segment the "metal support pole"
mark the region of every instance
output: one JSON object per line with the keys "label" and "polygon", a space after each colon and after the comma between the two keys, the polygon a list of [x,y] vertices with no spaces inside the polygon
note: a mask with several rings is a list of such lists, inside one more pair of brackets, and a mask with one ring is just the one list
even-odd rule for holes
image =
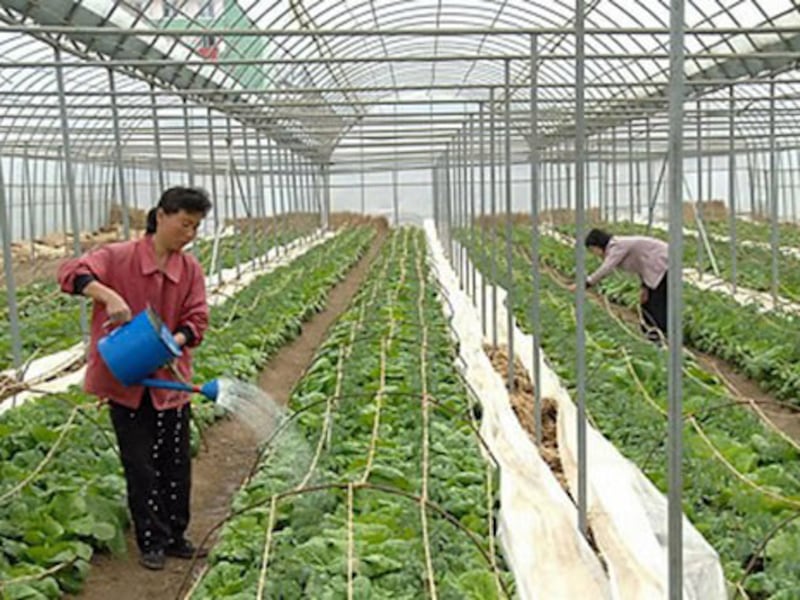
{"label": "metal support pole", "polygon": [[491,264],[492,304],[492,345],[496,348],[498,343],[497,326],[497,227],[496,218],[497,214],[496,151],[496,144],[495,95],[495,89],[490,87],[489,96],[490,159],[490,184],[491,194],[490,198],[491,208],[491,217],[490,221],[491,227]]}
{"label": "metal support pole", "polygon": [[[80,234],[81,228],[78,215],[77,202],[75,190],[75,181],[72,160],[71,142],[69,134],[69,126],[67,116],[66,98],[63,74],[63,68],[60,49],[56,47],[54,51],[56,63],[55,71],[58,91],[60,124],[63,150],[62,156],[66,187],[66,192],[69,202],[71,226],[73,231],[73,251],[75,256],[79,256],[82,251],[80,241]],[[81,302],[80,317],[81,331],[84,343],[88,350],[88,323],[86,301]]]}
{"label": "metal support pole", "polygon": [[615,126],[612,130],[612,147],[611,151],[612,177],[612,186],[613,208],[612,213],[613,223],[618,223],[618,207],[619,203],[618,182],[617,144],[617,129]]}
{"label": "metal support pole", "polygon": [[[652,148],[652,140],[650,116],[645,119],[646,137],[645,141],[646,147],[645,151],[646,161],[646,197],[648,204],[648,208],[650,205],[650,199],[654,196],[653,183],[653,174],[652,165],[653,161]],[[648,216],[648,220],[652,219],[650,215],[652,211],[649,211]]]}
{"label": "metal support pole", "polygon": [[277,257],[278,249],[281,242],[278,237],[278,220],[279,216],[278,201],[278,197],[276,192],[275,173],[275,166],[273,158],[273,148],[276,144],[271,138],[267,138],[267,160],[269,167],[269,181],[272,216],[271,224],[273,243]]}
{"label": "metal support pole", "polygon": [[[323,211],[324,219],[324,227],[326,231],[330,229],[331,205],[330,167],[330,163],[326,162],[324,165],[324,207]],[[329,157],[326,161],[330,161]]]}
{"label": "metal support pole", "polygon": [[117,92],[114,80],[114,70],[108,69],[108,92],[111,99],[111,123],[114,129],[114,161],[117,167],[117,189],[119,193],[119,201],[122,208],[122,232],[126,240],[131,239],[131,221],[128,212],[128,192],[125,182],[125,170],[122,166],[122,135],[119,129],[119,110],[117,107]]}
{"label": "metal support pole", "polygon": [[[468,127],[469,125],[467,156],[469,172],[469,200],[468,223],[470,243],[471,248],[474,250],[476,246],[476,231],[475,214],[476,206],[475,173],[474,146],[475,140],[475,114],[469,116]],[[471,279],[471,297],[474,305],[476,298],[476,268],[474,259],[471,263],[470,275]]]}
{"label": "metal support pole", "polygon": [[533,333],[534,412],[535,434],[536,443],[541,445],[542,437],[541,388],[541,358],[540,354],[541,342],[541,325],[540,306],[541,290],[539,260],[539,225],[540,183],[539,179],[540,163],[540,146],[538,134],[539,121],[538,108],[538,36],[534,34],[530,37],[531,55],[530,67],[531,75],[530,107],[531,115],[531,162],[530,166],[531,222],[531,252],[533,283],[533,297],[531,301],[531,318]]}
{"label": "metal support pole", "polygon": [[4,272],[11,338],[12,360],[18,379],[22,374],[18,371],[22,366],[22,344],[14,274],[13,269],[13,258],[11,246],[11,233],[8,221],[8,211],[6,203],[6,188],[3,174],[2,161],[0,161],[0,235],[2,236]]}
{"label": "metal support pole", "polygon": [[702,277],[704,270],[704,251],[702,235],[700,231],[703,225],[702,220],[702,204],[704,196],[703,189],[703,176],[702,155],[703,147],[702,140],[703,136],[701,114],[702,104],[701,100],[697,100],[696,105],[696,135],[697,153],[696,164],[697,172],[696,176],[697,194],[694,204],[695,220],[700,222],[695,224],[699,234],[696,239],[697,247],[697,270],[700,277]]}
{"label": "metal support pole", "polygon": [[238,218],[235,169],[232,144],[233,146],[231,122],[230,117],[226,117],[226,121],[227,133],[226,137],[227,159],[227,175],[226,179],[229,190],[230,205],[234,231],[233,237],[234,247],[234,257],[236,269],[236,275],[237,279],[241,277],[240,226]]}
{"label": "metal support pole", "polygon": [[485,257],[487,249],[486,232],[487,227],[486,218],[486,191],[485,187],[486,183],[485,144],[485,102],[480,102],[479,107],[479,148],[480,184],[480,216],[481,238],[481,251],[480,255],[481,267],[481,316],[482,332],[485,337],[487,333],[487,315],[486,304],[487,300],[486,267],[486,262]]}
{"label": "metal support pole", "polygon": [[[397,143],[394,146],[394,157],[392,170],[393,210],[394,227],[399,227],[399,163],[397,151]],[[395,141],[399,140],[399,134],[397,130],[397,104],[394,107],[394,137]]]}
{"label": "metal support pole", "polygon": [[240,192],[243,195],[246,191],[246,200],[244,204],[248,220],[248,232],[250,240],[250,260],[255,260],[257,253],[257,247],[255,235],[255,220],[257,216],[257,210],[252,210],[253,202],[253,196],[251,180],[251,169],[247,127],[243,123],[241,132],[244,163],[245,185],[245,192],[241,190],[241,182],[237,175],[237,180],[239,184]]}
{"label": "metal support pole", "polygon": [[296,153],[288,150],[287,155],[291,177],[290,186],[291,195],[294,207],[293,211],[298,222],[300,231],[300,239],[304,235],[302,209],[302,199],[299,193],[299,184],[297,174],[297,157]]}
{"label": "metal support pole", "polygon": [[28,202],[28,233],[31,250],[31,259],[32,261],[36,258],[35,247],[35,225],[36,219],[34,197],[34,182],[31,178],[29,157],[26,149],[23,161],[23,174],[25,185],[27,204]]}
{"label": "metal support pole", "polygon": [[182,106],[185,142],[185,148],[187,161],[188,183],[190,187],[195,187],[195,171],[192,152],[192,143],[190,133],[188,99],[184,96]]}
{"label": "metal support pole", "polygon": [[671,0],[670,23],[670,45],[669,104],[669,254],[668,283],[668,332],[669,346],[668,379],[668,573],[669,580],[668,591],[669,600],[680,600],[682,596],[683,578],[682,545],[682,453],[683,449],[682,428],[683,424],[682,401],[682,292],[683,204],[682,200],[683,164],[683,107],[685,99],[684,47],[684,0]]}
{"label": "metal support pole", "polygon": [[585,237],[584,184],[586,125],[584,110],[585,100],[585,0],[577,0],[575,19],[576,71],[576,99],[575,110],[576,136],[575,140],[576,224],[576,282],[577,286],[576,303],[576,348],[577,410],[578,498],[578,529],[585,537],[588,533],[587,516],[587,460],[586,437],[586,410],[585,317],[586,283],[585,246],[582,242]]}
{"label": "metal support pole", "polygon": [[366,199],[365,176],[365,165],[364,142],[365,144],[363,124],[361,128],[360,147],[360,188],[361,210],[361,214],[364,215],[366,211]]}
{"label": "metal support pole", "polygon": [[[159,187],[160,191],[166,190],[165,177],[163,167],[163,163],[159,120],[158,117],[155,90],[154,84],[151,84],[151,95],[150,93],[153,124],[153,129]],[[159,194],[155,194],[157,197]]]}
{"label": "metal support pole", "polygon": [[[216,163],[215,158],[214,146],[212,113],[211,108],[207,109],[209,159],[212,194],[214,200],[212,204],[212,212],[214,220],[214,243],[218,245],[218,237],[221,232],[223,224],[220,219],[219,200],[215,168]],[[215,267],[217,276],[218,285],[222,285],[222,270],[219,266],[219,260],[216,265],[212,264],[210,267],[210,271],[209,275],[213,275]]]}
{"label": "metal support pole", "polygon": [[260,260],[260,264],[265,264],[267,260],[267,254],[269,250],[269,243],[267,225],[267,211],[266,207],[264,169],[262,142],[262,133],[256,128],[256,142],[257,184],[259,206],[260,226],[262,238],[259,251]]}
{"label": "metal support pole", "polygon": [[770,181],[769,185],[770,205],[771,233],[771,291],[773,303],[777,307],[779,278],[778,265],[778,247],[779,243],[778,228],[778,191],[776,137],[776,120],[775,116],[776,104],[775,92],[777,87],[773,78],[770,83],[769,124],[769,161]]}
{"label": "metal support pole", "polygon": [[514,319],[513,315],[514,301],[513,260],[513,233],[512,222],[513,200],[512,195],[511,116],[510,60],[505,60],[504,65],[505,99],[505,183],[505,198],[506,220],[505,226],[506,242],[507,281],[506,289],[507,295],[506,305],[507,313],[507,340],[508,354],[507,387],[510,391],[514,389],[515,364],[514,337]]}
{"label": "metal support pole", "polygon": [[728,133],[729,141],[728,168],[728,187],[729,209],[729,232],[731,256],[731,281],[733,292],[736,293],[737,289],[737,262],[736,239],[736,186],[735,182],[736,168],[735,135],[735,89],[732,84],[729,89],[729,129]]}
{"label": "metal support pole", "polygon": [[628,175],[627,179],[628,187],[629,213],[629,220],[633,223],[635,215],[635,208],[634,204],[635,200],[634,189],[634,163],[633,140],[633,132],[632,121],[628,121]]}

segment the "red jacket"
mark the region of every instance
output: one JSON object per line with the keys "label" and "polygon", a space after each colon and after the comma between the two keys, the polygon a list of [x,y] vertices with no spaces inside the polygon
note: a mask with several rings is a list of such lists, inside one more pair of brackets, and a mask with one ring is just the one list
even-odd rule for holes
{"label": "red jacket", "polygon": [[[176,361],[179,370],[187,380],[191,380],[192,372],[190,347],[199,344],[208,325],[208,309],[202,268],[194,256],[180,252],[169,254],[164,272],[158,269],[152,236],[148,235],[138,240],[106,245],[77,258],[70,259],[61,264],[58,271],[58,279],[62,290],[68,293],[75,293],[75,279],[82,275],[89,275],[121,295],[135,315],[150,305],[172,332],[184,327],[191,331],[193,339],[184,347],[182,356]],[[107,318],[104,305],[94,301],[90,329],[90,344],[84,388],[88,392],[133,409],[139,408],[143,392],[143,386],[124,386],[115,379],[98,355],[97,342],[109,331],[102,327]],[[151,395],[155,408],[160,411],[186,404],[190,400],[187,393],[168,390],[152,389]],[[162,369],[154,373],[155,377],[175,379],[168,371]]]}

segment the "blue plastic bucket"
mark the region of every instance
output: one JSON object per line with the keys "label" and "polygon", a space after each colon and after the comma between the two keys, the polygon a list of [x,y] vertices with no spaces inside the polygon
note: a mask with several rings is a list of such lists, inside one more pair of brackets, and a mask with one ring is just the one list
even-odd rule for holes
{"label": "blue plastic bucket", "polygon": [[181,351],[169,329],[152,309],[148,308],[137,315],[129,322],[118,328],[98,341],[98,349],[100,356],[116,379],[126,386],[137,384],[171,360],[181,355]]}

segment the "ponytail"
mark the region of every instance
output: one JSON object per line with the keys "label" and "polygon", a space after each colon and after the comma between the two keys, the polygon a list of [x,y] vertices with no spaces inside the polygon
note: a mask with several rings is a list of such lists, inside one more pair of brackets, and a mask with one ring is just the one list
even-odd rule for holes
{"label": "ponytail", "polygon": [[155,234],[157,227],[157,215],[158,207],[154,207],[148,211],[146,219],[146,234]]}

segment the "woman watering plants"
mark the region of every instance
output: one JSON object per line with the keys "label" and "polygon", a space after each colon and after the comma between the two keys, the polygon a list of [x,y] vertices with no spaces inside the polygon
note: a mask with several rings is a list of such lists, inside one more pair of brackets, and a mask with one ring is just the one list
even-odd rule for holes
{"label": "woman watering plants", "polygon": [[110,328],[124,323],[149,306],[161,317],[183,351],[176,364],[178,370],[188,381],[191,377],[191,348],[199,344],[208,325],[208,312],[202,268],[194,256],[182,252],[183,247],[195,238],[199,224],[209,211],[211,203],[206,193],[198,189],[175,187],[165,191],[156,206],[148,213],[146,235],[140,239],[107,245],[63,263],[57,272],[61,289],[66,293],[83,295],[93,299],[90,346],[84,386],[86,391],[108,401],[126,478],[128,501],[140,555],[139,562],[148,569],[163,570],[166,556],[190,558],[198,551],[184,536],[190,517],[190,405],[187,393],[168,390],[152,390],[138,386],[124,386],[116,380],[99,356],[97,344]]}
{"label": "woman watering plants", "polygon": [[596,285],[616,268],[638,275],[641,282],[640,301],[644,322],[642,329],[652,341],[659,341],[662,333],[666,337],[667,323],[667,285],[668,247],[666,243],[655,238],[643,236],[614,236],[600,229],[592,229],[586,237],[585,245],[592,253],[603,259],[601,266],[585,280],[587,288]]}

